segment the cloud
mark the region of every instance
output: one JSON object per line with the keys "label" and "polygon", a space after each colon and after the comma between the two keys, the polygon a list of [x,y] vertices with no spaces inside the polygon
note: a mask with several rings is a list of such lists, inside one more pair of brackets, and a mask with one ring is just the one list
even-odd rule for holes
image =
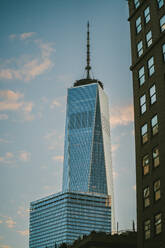
{"label": "cloud", "polygon": [[51,109],[54,109],[56,107],[60,107],[61,105],[61,103],[59,101],[55,100],[53,100],[50,106]]}
{"label": "cloud", "polygon": [[20,34],[20,39],[24,40],[31,37],[36,33],[34,32],[27,32],[29,33],[24,33]]}
{"label": "cloud", "polygon": [[117,106],[112,108],[110,112],[111,112],[110,117],[110,124],[112,128],[116,128],[115,127],[120,125],[121,126],[125,126],[133,122],[134,120],[134,116],[133,105],[128,105],[126,106]]}
{"label": "cloud", "polygon": [[22,206],[21,205],[18,209],[17,213],[20,217],[24,218],[28,216],[29,212],[29,209],[26,209]]}
{"label": "cloud", "polygon": [[0,114],[0,120],[7,120],[8,119],[8,115],[6,114]]}
{"label": "cloud", "polygon": [[63,162],[64,157],[62,156],[54,156],[51,158],[55,161]]}
{"label": "cloud", "polygon": [[46,140],[49,140],[53,138],[56,134],[56,130],[52,130],[48,132],[44,137]]}
{"label": "cloud", "polygon": [[0,163],[4,164],[11,165],[14,167],[15,167],[16,163],[17,165],[19,161],[20,163],[20,161],[25,163],[26,162],[30,161],[31,157],[31,153],[26,151],[19,151],[14,153],[8,152],[6,152],[4,156],[0,156]]}
{"label": "cloud", "polygon": [[16,231],[22,236],[28,236],[29,234],[29,230],[27,228],[26,230]]}
{"label": "cloud", "polygon": [[2,222],[4,221],[0,220],[0,224],[4,223]]}
{"label": "cloud", "polygon": [[10,248],[12,247],[8,245],[4,245],[0,244],[0,248]]}
{"label": "cloud", "polygon": [[31,153],[30,152],[22,151],[21,151],[19,155],[19,159],[24,162],[25,162],[29,161],[31,157]]}
{"label": "cloud", "polygon": [[[0,90],[0,111],[20,111],[21,114],[24,121],[30,121],[34,119],[34,115],[31,114],[34,104],[31,102],[25,102],[24,99],[24,94],[10,90]],[[1,115],[3,119],[8,118],[8,115],[6,114],[0,114],[0,117]]]}
{"label": "cloud", "polygon": [[7,220],[5,220],[5,222],[8,228],[14,228],[16,224],[16,222],[10,217],[9,216]]}
{"label": "cloud", "polygon": [[[41,40],[37,40],[31,39],[31,43],[37,48],[37,51],[32,54],[25,61],[21,55],[19,58],[9,59],[0,64],[0,79],[7,80],[19,80],[27,82],[34,79],[38,76],[42,74],[49,69],[51,69],[54,64],[53,65],[53,61],[51,58],[52,54],[55,53],[54,44],[52,43],[45,43]],[[15,34],[10,35],[10,39],[14,39],[18,37],[20,40],[24,40],[28,38],[30,38],[36,33],[32,32],[28,32],[30,33],[23,33],[19,35],[13,35]]]}
{"label": "cloud", "polygon": [[112,153],[118,150],[118,149],[120,145],[118,144],[114,144],[111,146],[112,152]]}

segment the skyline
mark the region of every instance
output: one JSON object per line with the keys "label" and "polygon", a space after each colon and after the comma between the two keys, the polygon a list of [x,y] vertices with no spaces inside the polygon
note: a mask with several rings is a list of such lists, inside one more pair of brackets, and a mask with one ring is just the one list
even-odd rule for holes
{"label": "skyline", "polygon": [[1,198],[3,203],[0,210],[0,248],[28,247],[28,211],[30,202],[61,190],[64,145],[65,112],[67,88],[72,86],[75,81],[83,78],[86,64],[86,24],[89,19],[90,25],[91,59],[91,64],[94,77],[102,81],[110,102],[110,112],[112,144],[112,159],[114,174],[114,183],[116,218],[120,229],[131,228],[131,223],[135,216],[136,209],[135,200],[135,169],[134,146],[132,81],[129,67],[131,63],[128,16],[128,7],[126,1],[110,2],[106,0],[101,4],[98,0],[84,1],[49,1],[49,4],[38,0],[34,3],[23,1],[1,1],[1,24],[2,35],[0,39],[0,47],[1,51],[0,62],[0,119],[1,124],[0,137],[1,150],[0,154]]}

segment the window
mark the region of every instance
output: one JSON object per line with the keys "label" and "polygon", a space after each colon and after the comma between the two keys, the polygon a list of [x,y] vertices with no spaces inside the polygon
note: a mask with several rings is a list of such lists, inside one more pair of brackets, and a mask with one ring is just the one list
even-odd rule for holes
{"label": "window", "polygon": [[156,215],[155,216],[154,220],[155,218],[155,234],[157,234],[161,233],[162,229],[161,231],[162,227],[161,218],[161,213],[160,213]]}
{"label": "window", "polygon": [[160,189],[160,179],[154,182],[154,197],[155,201],[159,200],[161,198]]}
{"label": "window", "polygon": [[143,191],[144,207],[145,207],[145,208],[149,206],[150,204],[150,191],[148,185]]}
{"label": "window", "polygon": [[165,44],[163,44],[162,47],[163,59],[165,63]]}
{"label": "window", "polygon": [[150,30],[146,35],[146,42],[148,48],[152,43],[152,31]]}
{"label": "window", "polygon": [[148,6],[144,11],[145,23],[148,23],[150,20],[150,8]]}
{"label": "window", "polygon": [[142,143],[145,144],[148,140],[148,129],[147,124],[145,124],[141,127],[141,131]]}
{"label": "window", "polygon": [[150,103],[151,105],[156,102],[156,88],[154,84],[150,89],[149,91],[150,97]]}
{"label": "window", "polygon": [[156,114],[151,120],[152,132],[153,137],[155,135],[158,133],[158,119]]}
{"label": "window", "polygon": [[141,114],[143,114],[146,110],[146,96],[144,93],[144,95],[140,97],[140,104]]}
{"label": "window", "polygon": [[141,21],[141,17],[138,17],[136,20],[136,32],[139,33],[140,32],[142,28]]}
{"label": "window", "polygon": [[160,27],[162,33],[165,29],[165,15],[161,17],[163,18],[160,19]]}
{"label": "window", "polygon": [[137,48],[137,52],[139,58],[143,53],[143,44],[141,40],[139,43],[138,41]]}
{"label": "window", "polygon": [[139,0],[134,0],[134,4],[135,8],[139,8],[138,7],[140,4]]}
{"label": "window", "polygon": [[158,4],[158,7],[161,8],[164,4],[164,0],[157,0]]}
{"label": "window", "polygon": [[148,154],[144,156],[142,160],[143,168],[143,175],[147,175],[149,172],[149,158]]}
{"label": "window", "polygon": [[151,235],[151,221],[150,220],[146,220],[144,223],[144,234],[145,240],[149,239]]}
{"label": "window", "polygon": [[148,71],[150,77],[155,71],[154,64],[154,57],[151,57],[148,61]]}
{"label": "window", "polygon": [[153,165],[155,168],[159,166],[160,162],[159,155],[159,151],[158,147],[155,147],[153,150],[152,154],[153,160]]}
{"label": "window", "polygon": [[140,68],[138,72],[138,77],[140,85],[144,84],[145,80],[145,77],[144,66]]}

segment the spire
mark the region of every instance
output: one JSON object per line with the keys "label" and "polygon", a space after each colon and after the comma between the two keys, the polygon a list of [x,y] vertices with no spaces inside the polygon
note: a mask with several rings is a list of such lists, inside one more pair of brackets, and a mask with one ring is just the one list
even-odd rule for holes
{"label": "spire", "polygon": [[90,62],[90,40],[89,33],[90,35],[89,30],[89,22],[88,20],[87,27],[87,65],[85,69],[86,69],[87,73],[87,79],[90,79],[90,69],[91,71]]}

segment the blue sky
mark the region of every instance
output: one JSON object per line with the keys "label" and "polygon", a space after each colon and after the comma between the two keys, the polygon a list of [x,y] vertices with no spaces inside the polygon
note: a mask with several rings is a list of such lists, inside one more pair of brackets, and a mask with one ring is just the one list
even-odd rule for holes
{"label": "blue sky", "polygon": [[119,229],[131,228],[131,221],[136,218],[135,189],[135,166],[134,143],[133,110],[132,83],[129,68],[131,62],[129,24],[127,20],[128,16],[128,10],[127,1],[121,0],[37,0],[33,1],[17,0],[0,0],[0,14],[1,18],[0,27],[1,32],[0,41],[0,196],[1,200],[0,209],[0,248],[28,248],[29,202],[61,190],[62,177],[66,99],[67,88],[72,86],[75,81],[84,77],[84,71],[86,60],[86,26],[88,19],[91,27],[91,63],[93,76],[102,81],[110,102],[112,156],[113,162],[116,221],[119,221]]}

